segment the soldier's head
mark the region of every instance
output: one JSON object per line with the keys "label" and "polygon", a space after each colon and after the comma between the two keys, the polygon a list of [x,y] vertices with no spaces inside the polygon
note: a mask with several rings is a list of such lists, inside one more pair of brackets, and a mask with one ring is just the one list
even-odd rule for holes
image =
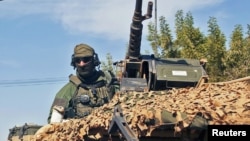
{"label": "soldier's head", "polygon": [[100,60],[99,62],[98,56],[95,52],[93,48],[86,44],[79,44],[75,46],[74,50],[74,54],[72,55],[72,59],[71,64],[74,68],[74,69],[76,68],[80,76],[84,78],[84,77],[88,77],[92,75],[96,70],[95,69],[96,66],[100,65]]}

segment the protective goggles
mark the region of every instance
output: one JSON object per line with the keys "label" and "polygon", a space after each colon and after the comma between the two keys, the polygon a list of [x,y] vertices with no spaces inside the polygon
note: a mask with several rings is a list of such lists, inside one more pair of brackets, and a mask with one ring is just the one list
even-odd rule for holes
{"label": "protective goggles", "polygon": [[80,63],[82,61],[85,63],[87,63],[91,61],[92,59],[92,57],[75,57],[74,60],[75,63]]}

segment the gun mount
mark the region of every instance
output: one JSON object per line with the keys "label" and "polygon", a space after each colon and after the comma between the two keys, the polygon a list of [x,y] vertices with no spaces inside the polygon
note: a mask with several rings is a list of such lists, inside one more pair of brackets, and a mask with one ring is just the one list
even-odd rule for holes
{"label": "gun mount", "polygon": [[126,91],[130,90],[135,91],[161,90],[166,90],[166,89],[186,87],[193,86],[191,87],[197,86],[207,81],[208,77],[204,69],[199,60],[182,58],[157,58],[152,55],[140,55],[141,41],[143,26],[142,22],[147,19],[152,18],[152,12],[153,2],[149,1],[148,3],[147,12],[145,15],[142,15],[142,0],[136,0],[135,8],[130,29],[130,34],[128,50],[124,60],[115,63],[117,70],[117,76],[121,82],[121,91]]}

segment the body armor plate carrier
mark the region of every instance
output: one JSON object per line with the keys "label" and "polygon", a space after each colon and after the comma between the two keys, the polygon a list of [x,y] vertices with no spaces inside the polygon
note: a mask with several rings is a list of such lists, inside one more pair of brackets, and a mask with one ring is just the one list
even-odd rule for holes
{"label": "body armor plate carrier", "polygon": [[104,104],[109,102],[110,98],[109,91],[106,85],[107,85],[106,81],[104,80],[100,80],[94,83],[90,84],[83,84],[79,78],[77,76],[71,75],[70,77],[70,81],[74,84],[75,84],[77,88],[69,104],[69,109],[66,110],[66,117],[64,118],[80,118],[89,115],[95,107],[98,107],[104,105]]}

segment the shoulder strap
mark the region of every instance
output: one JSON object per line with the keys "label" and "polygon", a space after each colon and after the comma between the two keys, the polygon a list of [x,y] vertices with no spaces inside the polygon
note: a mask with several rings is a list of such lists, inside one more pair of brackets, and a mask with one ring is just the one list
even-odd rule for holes
{"label": "shoulder strap", "polygon": [[78,88],[82,82],[81,81],[78,77],[72,74],[70,74],[69,77],[70,82],[71,82],[77,86]]}
{"label": "shoulder strap", "polygon": [[112,71],[109,70],[104,72],[105,74],[105,76],[108,81],[107,87],[110,87],[112,85],[119,85],[118,79],[116,78],[114,73]]}
{"label": "shoulder strap", "polygon": [[[69,77],[69,81],[73,83],[76,87],[76,89],[72,97],[72,99],[75,98],[79,89],[79,87],[81,84],[81,80],[76,76],[72,74],[70,74]],[[72,102],[71,105],[74,105],[73,101],[69,100]]]}
{"label": "shoulder strap", "polygon": [[77,89],[80,87],[81,87],[88,90],[91,89],[93,94],[96,94],[96,88],[99,88],[105,86],[106,84],[104,80],[100,80],[92,84],[86,84],[82,83],[80,79],[76,76],[72,74],[69,76],[70,82],[71,82],[76,85]]}
{"label": "shoulder strap", "polygon": [[82,83],[80,79],[76,76],[72,74],[69,76],[70,82],[71,82],[77,86],[77,87],[81,87],[87,89],[89,89],[89,87],[93,86],[97,88],[102,87],[105,85],[105,81],[102,79],[103,80],[99,80],[92,84],[88,84]]}

